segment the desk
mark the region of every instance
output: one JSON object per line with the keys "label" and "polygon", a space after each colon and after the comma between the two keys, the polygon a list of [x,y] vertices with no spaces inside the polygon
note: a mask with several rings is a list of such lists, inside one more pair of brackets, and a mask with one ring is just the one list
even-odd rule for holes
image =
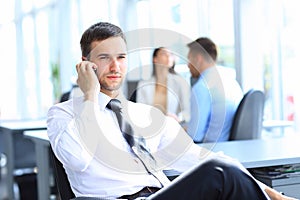
{"label": "desk", "polygon": [[14,177],[14,170],[19,167],[31,168],[36,166],[32,166],[32,162],[35,162],[35,160],[28,161],[27,159],[31,159],[32,155],[29,155],[27,151],[22,151],[22,146],[23,144],[31,150],[35,150],[32,147],[32,141],[23,138],[23,132],[27,130],[37,130],[46,129],[46,119],[42,119],[38,120],[28,120],[6,121],[0,121],[0,136],[3,143],[3,152],[7,157],[7,174],[6,178],[8,199],[14,199],[13,185]]}
{"label": "desk", "polygon": [[[292,137],[288,138],[277,138],[265,140],[252,140],[236,141],[222,142],[215,144],[201,144],[199,145],[210,149],[215,152],[222,151],[226,154],[237,159],[248,169],[252,168],[267,167],[280,165],[293,164],[300,163],[300,153],[299,149],[300,143],[300,137]],[[295,180],[286,178],[279,180],[274,180],[271,185],[269,182],[258,177],[256,178],[258,179],[279,191],[282,191],[288,195],[298,198],[300,198],[299,187],[299,179]]]}
{"label": "desk", "polygon": [[215,152],[222,151],[227,155],[237,159],[247,168],[253,168],[273,166],[280,165],[289,164],[300,163],[300,153],[299,149],[300,143],[300,137],[296,138],[293,137],[289,138],[277,138],[265,140],[249,140],[233,141],[214,143],[203,143],[198,145],[210,149]]}
{"label": "desk", "polygon": [[[273,166],[280,165],[289,164],[300,163],[300,153],[299,149],[300,143],[300,137],[296,138],[277,138],[264,140],[260,139],[254,140],[242,140],[230,141],[215,143],[199,143],[198,145],[206,148],[214,152],[218,152],[222,151],[225,154],[231,157],[235,158],[241,162],[245,168],[253,168]],[[178,173],[170,171],[167,171],[166,174],[172,176],[178,175]]]}

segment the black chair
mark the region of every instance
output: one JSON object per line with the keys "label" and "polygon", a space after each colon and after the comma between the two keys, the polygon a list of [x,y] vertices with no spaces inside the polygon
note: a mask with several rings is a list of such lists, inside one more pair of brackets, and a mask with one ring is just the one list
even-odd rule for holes
{"label": "black chair", "polygon": [[61,200],[69,200],[76,197],[75,196],[73,192],[72,192],[70,184],[68,180],[67,175],[63,167],[62,163],[58,160],[53,151],[51,147],[49,149],[50,154],[52,158],[53,167],[54,171],[54,175],[56,183],[57,191],[58,189],[58,194]]}
{"label": "black chair", "polygon": [[77,85],[73,85],[70,91],[68,91],[62,94],[60,98],[59,102],[63,102],[67,101],[71,98],[73,97],[74,93],[74,91],[76,95],[76,90],[80,87]]}
{"label": "black chair", "polygon": [[63,102],[69,100],[71,91],[69,91],[64,93],[63,93],[61,97],[60,96],[60,101],[58,102]]}
{"label": "black chair", "polygon": [[263,92],[258,90],[251,89],[245,94],[238,107],[235,115],[231,129],[230,137],[229,140],[239,140],[256,139],[260,138],[262,129],[262,123],[263,119],[264,107],[265,96]]}
{"label": "black chair", "polygon": [[[29,199],[34,200],[38,198],[37,187],[36,161],[36,154],[35,147],[33,141],[23,135],[24,129],[9,130],[9,128],[1,127],[0,130],[0,154],[4,154],[7,159],[14,159],[14,165],[12,166],[13,170],[13,175],[12,173],[14,183],[16,183],[18,187],[18,190],[14,190],[14,196],[18,196],[22,199]],[[6,134],[11,134],[12,138],[13,144],[12,143],[13,153],[12,158],[8,156],[8,152],[6,152],[7,147],[8,143],[6,143]],[[2,170],[0,164],[0,173]],[[45,129],[43,128],[35,128],[38,129]],[[27,131],[31,129],[26,128]],[[30,130],[36,130],[34,128]]]}
{"label": "black chair", "polygon": [[138,82],[139,81],[127,81],[127,94],[128,100],[135,102],[136,102],[136,97],[137,93],[136,95],[137,91],[136,93]]}

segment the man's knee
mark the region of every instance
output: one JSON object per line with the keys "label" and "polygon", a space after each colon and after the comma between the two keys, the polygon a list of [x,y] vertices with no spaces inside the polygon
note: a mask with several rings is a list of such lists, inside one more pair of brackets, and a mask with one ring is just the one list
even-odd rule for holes
{"label": "man's knee", "polygon": [[223,187],[223,184],[228,181],[228,177],[234,179],[239,176],[243,172],[235,166],[230,164],[230,163],[220,161],[220,160],[213,159],[204,163],[198,167],[195,173],[197,177],[208,185],[209,185],[220,188]]}
{"label": "man's knee", "polygon": [[233,171],[238,169],[232,165],[228,163],[226,163],[216,159],[212,159],[208,161],[199,166],[198,172],[199,171],[204,174],[209,173],[207,174],[216,173],[223,173],[225,172],[223,171],[228,169],[228,172],[235,172]]}
{"label": "man's knee", "polygon": [[[219,160],[210,160],[201,167],[199,171],[203,170],[201,174],[207,174],[205,179],[209,185],[215,187],[222,195],[223,199],[245,199],[247,196],[251,199],[265,199],[265,197],[255,180],[236,166],[231,164],[227,162],[223,162]],[[214,180],[208,176],[213,176],[215,180]],[[217,180],[219,183],[218,185],[216,182]]]}

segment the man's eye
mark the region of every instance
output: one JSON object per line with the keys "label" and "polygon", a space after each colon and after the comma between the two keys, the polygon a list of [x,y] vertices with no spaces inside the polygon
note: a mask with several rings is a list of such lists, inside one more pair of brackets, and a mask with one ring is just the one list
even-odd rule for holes
{"label": "man's eye", "polygon": [[102,60],[110,59],[109,58],[109,56],[100,56],[99,58]]}

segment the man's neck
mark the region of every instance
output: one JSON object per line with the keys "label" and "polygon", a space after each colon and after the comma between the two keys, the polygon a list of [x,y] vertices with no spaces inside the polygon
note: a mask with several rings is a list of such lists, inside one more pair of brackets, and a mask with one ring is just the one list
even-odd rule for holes
{"label": "man's neck", "polygon": [[101,92],[112,98],[116,98],[120,93],[119,89],[117,90],[109,90],[103,89],[101,88],[100,92]]}
{"label": "man's neck", "polygon": [[202,65],[200,71],[199,69],[200,74],[201,74],[208,69],[213,68],[211,67],[215,67],[215,63],[206,63]]}

